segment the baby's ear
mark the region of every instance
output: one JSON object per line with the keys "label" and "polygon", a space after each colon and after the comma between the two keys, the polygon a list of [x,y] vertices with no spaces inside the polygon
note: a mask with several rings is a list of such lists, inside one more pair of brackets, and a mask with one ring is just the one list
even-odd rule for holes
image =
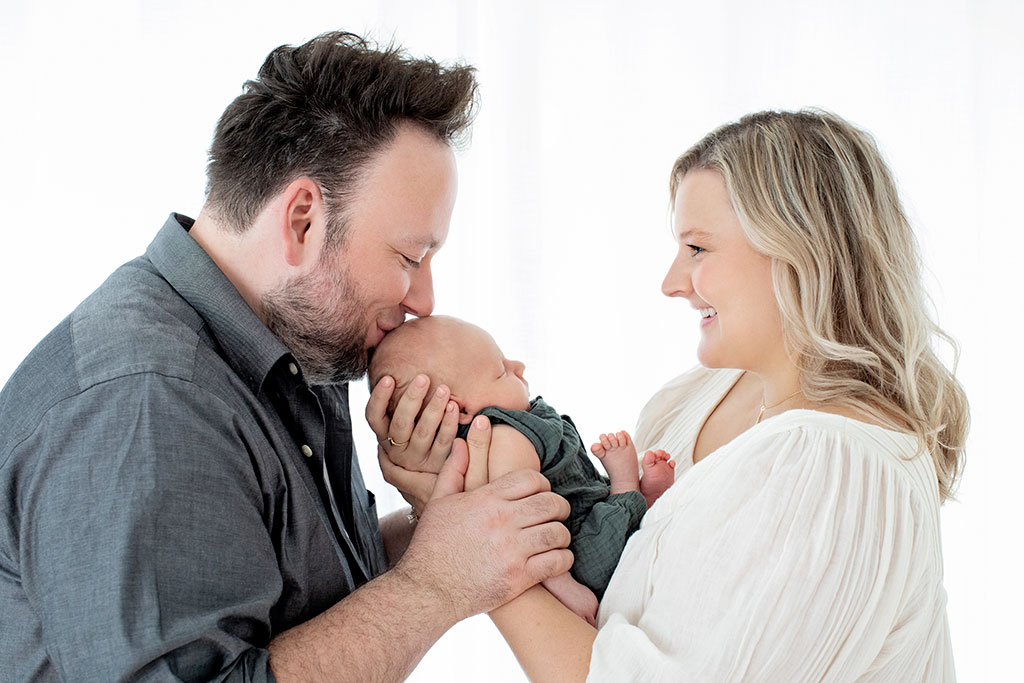
{"label": "baby's ear", "polygon": [[460,425],[470,424],[474,416],[468,413],[463,399],[453,394],[451,400],[455,401],[459,408],[459,416],[458,420]]}

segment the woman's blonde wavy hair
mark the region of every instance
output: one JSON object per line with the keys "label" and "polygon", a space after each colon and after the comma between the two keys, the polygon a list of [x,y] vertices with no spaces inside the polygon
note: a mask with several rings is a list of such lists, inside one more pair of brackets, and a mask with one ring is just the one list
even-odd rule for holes
{"label": "woman's blonde wavy hair", "polygon": [[935,461],[941,500],[951,497],[963,467],[965,441],[969,425],[969,407],[963,387],[936,354],[934,343],[941,340],[952,346],[955,367],[959,351],[955,342],[933,321],[922,281],[919,250],[889,170],[872,137],[834,114],[814,109],[795,112],[770,111],[751,114],[715,130],[677,159],[672,170],[670,186],[672,199],[684,175],[695,168],[721,172],[746,237],[755,249],[771,258],[775,294],[782,316],[787,347],[801,371],[801,387],[808,399],[854,408],[885,424],[914,432]]}

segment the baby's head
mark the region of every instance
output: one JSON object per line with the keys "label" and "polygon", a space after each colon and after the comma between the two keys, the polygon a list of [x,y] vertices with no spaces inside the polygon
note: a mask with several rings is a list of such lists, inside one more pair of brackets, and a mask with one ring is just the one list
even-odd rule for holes
{"label": "baby's head", "polygon": [[388,410],[391,415],[399,398],[418,374],[426,374],[431,380],[430,392],[443,383],[450,389],[451,397],[460,407],[460,423],[466,424],[483,408],[493,406],[511,410],[527,410],[529,406],[529,387],[523,376],[525,367],[523,363],[506,359],[490,335],[480,328],[458,319],[445,316],[430,316],[410,320],[389,333],[373,352],[369,369],[369,380],[372,388],[385,374],[395,378],[396,386]]}

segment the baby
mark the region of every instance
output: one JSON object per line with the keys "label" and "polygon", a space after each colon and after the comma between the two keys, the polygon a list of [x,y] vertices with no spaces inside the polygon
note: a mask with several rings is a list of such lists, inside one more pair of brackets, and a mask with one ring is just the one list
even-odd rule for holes
{"label": "baby", "polygon": [[387,335],[372,355],[369,373],[371,386],[387,374],[397,381],[388,412],[418,373],[429,375],[432,390],[445,383],[459,407],[459,436],[464,438],[475,415],[483,414],[492,421],[492,447],[489,463],[472,463],[465,482],[471,489],[512,470],[531,467],[548,477],[552,488],[570,503],[571,513],[565,523],[573,537],[569,547],[576,558],[570,572],[544,582],[545,587],[568,607],[593,625],[598,604],[628,538],[637,528],[645,511],[672,484],[674,463],[664,451],[647,451],[641,463],[643,478],[639,477],[636,450],[627,433],[605,434],[590,449],[600,459],[609,476],[605,478],[596,471],[569,416],[560,415],[538,396],[531,401],[523,363],[506,359],[490,335],[469,323],[447,316],[431,316],[408,321]]}

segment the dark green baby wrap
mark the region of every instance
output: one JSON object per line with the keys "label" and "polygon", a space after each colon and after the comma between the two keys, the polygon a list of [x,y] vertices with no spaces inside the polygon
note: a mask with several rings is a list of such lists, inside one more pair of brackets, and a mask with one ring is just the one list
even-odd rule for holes
{"label": "dark green baby wrap", "polygon": [[[531,403],[529,411],[506,410],[493,407],[486,408],[478,413],[488,417],[492,423],[511,426],[528,438],[536,450],[540,460],[540,471],[549,480],[552,490],[567,499],[572,509],[565,523],[573,538],[569,546],[575,557],[571,572],[574,577],[601,598],[629,537],[638,527],[647,507],[643,496],[637,491],[611,495],[608,478],[598,473],[587,454],[580,436],[570,417],[559,414],[538,396]],[[462,425],[458,436],[465,438],[469,425]]]}

